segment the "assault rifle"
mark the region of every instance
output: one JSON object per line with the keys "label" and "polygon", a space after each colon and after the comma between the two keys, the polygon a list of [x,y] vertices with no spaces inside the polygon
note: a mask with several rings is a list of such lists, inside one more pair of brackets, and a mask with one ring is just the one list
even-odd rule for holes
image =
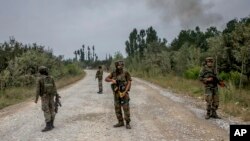
{"label": "assault rifle", "polygon": [[111,87],[114,92],[118,92],[121,98],[123,98],[125,95],[124,91],[126,90],[126,86],[122,81],[118,80],[117,79],[115,84],[111,84]]}
{"label": "assault rifle", "polygon": [[55,104],[55,111],[57,114],[58,110],[59,105],[61,108],[62,105],[60,99],[61,97],[57,94],[56,93]]}
{"label": "assault rifle", "polygon": [[209,72],[205,72],[206,75],[207,73],[208,77],[212,77],[213,79],[212,83],[215,85],[217,85],[217,84],[222,87],[227,87],[224,82],[223,80],[219,80],[217,76],[213,73],[208,71]]}

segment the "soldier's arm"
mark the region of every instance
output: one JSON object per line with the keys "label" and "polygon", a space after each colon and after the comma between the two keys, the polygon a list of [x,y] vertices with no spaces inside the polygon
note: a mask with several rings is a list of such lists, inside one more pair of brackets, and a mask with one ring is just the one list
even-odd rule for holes
{"label": "soldier's arm", "polygon": [[127,71],[126,73],[126,77],[127,83],[126,87],[125,92],[128,92],[130,89],[132,80],[131,76]]}
{"label": "soldier's arm", "polygon": [[116,80],[112,79],[112,74],[108,75],[105,79],[106,82],[112,82],[114,85],[116,82]]}
{"label": "soldier's arm", "polygon": [[37,103],[41,92],[40,88],[41,86],[39,78],[37,81],[36,92],[35,104],[36,103]]}
{"label": "soldier's arm", "polygon": [[96,73],[95,79],[96,78],[98,78],[99,74],[99,69]]}
{"label": "soldier's arm", "polygon": [[204,77],[205,75],[205,71],[207,71],[203,68],[202,68],[199,75],[199,80],[204,83],[205,83],[213,81],[213,77]]}
{"label": "soldier's arm", "polygon": [[126,86],[125,92],[128,92],[130,89],[131,85],[131,81],[128,81],[127,85]]}
{"label": "soldier's arm", "polygon": [[204,77],[204,71],[205,71],[203,67],[200,71],[199,76],[199,80],[204,83],[208,82],[207,81],[207,78]]}
{"label": "soldier's arm", "polygon": [[60,97],[58,93],[57,94],[57,90],[55,82],[53,78],[52,77],[53,82],[54,90],[56,96],[59,97]]}

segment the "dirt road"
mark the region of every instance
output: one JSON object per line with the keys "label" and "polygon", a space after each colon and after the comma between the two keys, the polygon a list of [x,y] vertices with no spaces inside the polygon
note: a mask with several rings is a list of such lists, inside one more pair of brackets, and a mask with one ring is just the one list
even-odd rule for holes
{"label": "dirt road", "polygon": [[6,108],[0,111],[0,140],[4,141],[86,141],[158,141],[214,141],[229,140],[229,133],[228,129],[230,121],[224,118],[220,120],[216,119],[206,120],[204,118],[205,111],[196,107],[193,100],[179,97],[166,90],[139,79],[133,78],[130,95],[131,119],[131,130],[125,129],[125,127],[117,128],[111,126],[117,122],[114,111],[113,97],[109,83],[104,82],[104,94],[97,94],[97,82],[94,78],[96,72],[92,70],[86,70],[87,74],[85,78],[72,85],[58,91],[62,97],[62,102],[63,106],[59,110],[59,114],[56,115],[55,127],[51,132],[42,133],[41,130],[45,125],[40,103],[36,104],[31,101]]}

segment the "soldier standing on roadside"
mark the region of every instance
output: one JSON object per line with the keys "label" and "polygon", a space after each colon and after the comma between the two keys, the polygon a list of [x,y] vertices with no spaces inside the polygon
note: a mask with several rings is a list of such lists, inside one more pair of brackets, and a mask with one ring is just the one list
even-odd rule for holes
{"label": "soldier standing on roadside", "polygon": [[114,103],[116,116],[118,120],[118,123],[113,126],[115,127],[119,127],[124,126],[124,122],[122,113],[122,109],[123,107],[124,114],[124,118],[126,122],[126,127],[127,129],[131,129],[130,122],[130,113],[129,102],[130,98],[129,97],[129,93],[128,93],[130,89],[132,79],[131,78],[130,74],[126,71],[123,70],[124,64],[124,62],[122,61],[116,61],[115,64],[116,70],[111,73],[105,79],[106,82],[112,82],[111,86],[113,91],[114,99]]}
{"label": "soldier standing on roadside", "polygon": [[55,110],[55,103],[54,98],[56,97],[60,97],[57,92],[54,80],[49,74],[48,76],[48,71],[47,67],[43,66],[40,66],[39,69],[40,77],[38,78],[36,92],[36,96],[35,103],[39,102],[38,101],[39,96],[41,97],[41,101],[42,109],[43,110],[46,124],[46,127],[41,131],[43,132],[51,130],[54,128]]}
{"label": "soldier standing on roadside", "polygon": [[205,86],[205,99],[207,104],[206,105],[207,115],[206,113],[205,119],[209,119],[210,117],[215,118],[221,118],[217,115],[216,110],[218,109],[219,103],[218,86],[218,80],[216,72],[214,66],[214,61],[212,57],[207,57],[205,61],[205,64],[201,70],[199,75],[199,79]]}
{"label": "soldier standing on roadside", "polygon": [[103,73],[102,66],[99,66],[97,71],[96,74],[95,78],[99,79],[98,80],[99,91],[96,93],[102,94],[103,90],[103,83],[102,85],[103,77]]}

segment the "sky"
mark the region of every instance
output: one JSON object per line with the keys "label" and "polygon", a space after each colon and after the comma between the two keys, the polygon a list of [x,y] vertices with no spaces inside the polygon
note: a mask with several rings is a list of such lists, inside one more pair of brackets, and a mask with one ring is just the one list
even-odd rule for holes
{"label": "sky", "polygon": [[0,43],[8,41],[10,36],[14,36],[17,41],[27,44],[32,43],[36,43],[52,49],[55,55],[63,55],[65,59],[74,58],[73,52],[81,48],[83,44],[90,47],[95,46],[95,51],[100,59],[105,59],[106,54],[114,55],[115,52],[120,51],[125,57],[125,43],[131,31],[135,28],[139,30],[146,29],[151,26],[156,30],[160,38],[166,38],[169,44],[175,38],[182,29],[194,29],[194,27],[199,26],[204,30],[211,26],[215,26],[221,30],[225,28],[227,22],[235,18],[243,18],[250,15],[250,0],[0,0]]}

